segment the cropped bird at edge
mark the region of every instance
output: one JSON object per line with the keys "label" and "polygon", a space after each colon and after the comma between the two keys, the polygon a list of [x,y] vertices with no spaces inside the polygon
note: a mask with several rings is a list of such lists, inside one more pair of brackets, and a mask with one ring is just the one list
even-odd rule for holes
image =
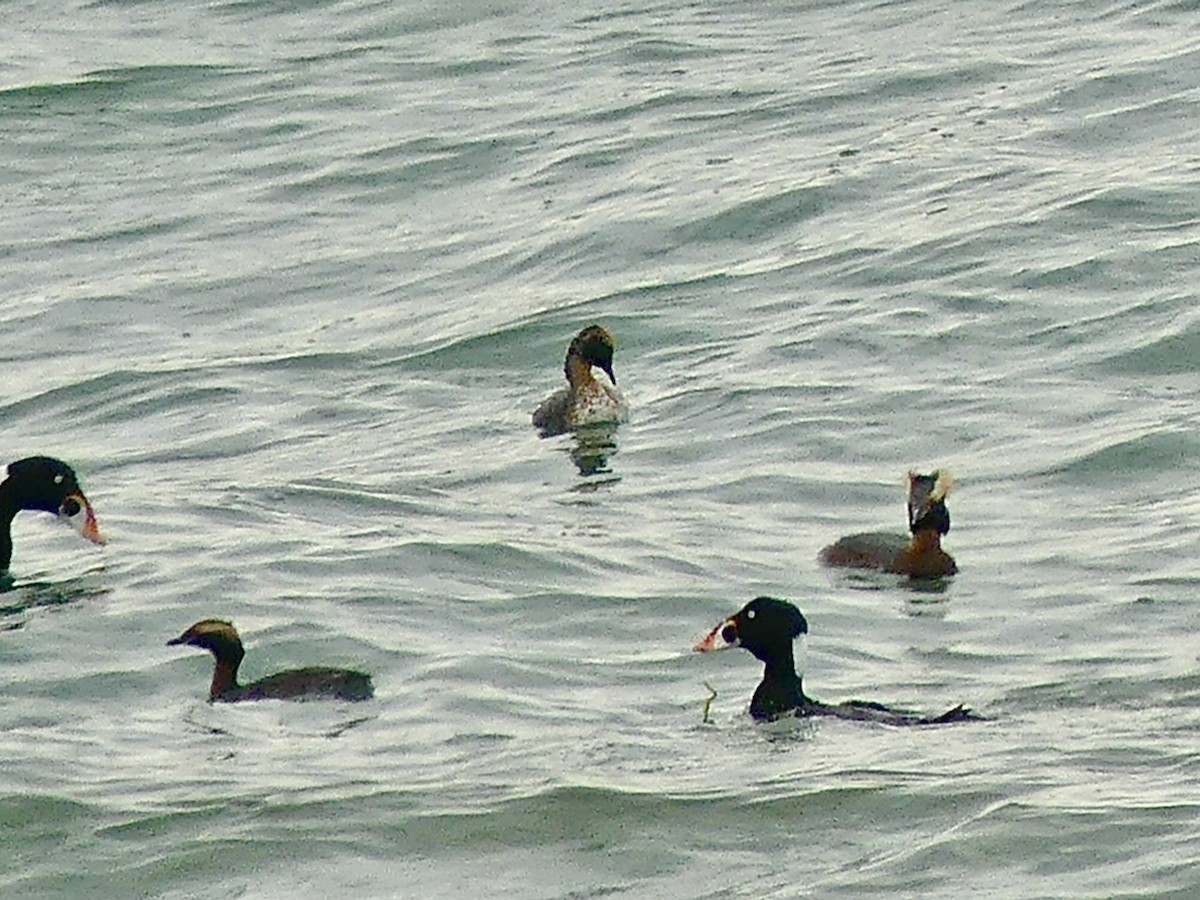
{"label": "cropped bird at edge", "polygon": [[78,482],[76,474],[68,464],[52,457],[33,456],[7,464],[0,482],[0,573],[6,572],[11,562],[13,551],[11,525],[17,513],[23,510],[47,512],[56,516],[94,544],[102,545],[107,542],[100,530],[93,510]]}

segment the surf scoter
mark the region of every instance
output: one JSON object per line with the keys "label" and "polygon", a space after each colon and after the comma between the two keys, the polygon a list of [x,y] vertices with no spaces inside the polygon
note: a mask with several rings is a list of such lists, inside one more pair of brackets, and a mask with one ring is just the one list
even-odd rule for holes
{"label": "surf scoter", "polygon": [[[543,401],[534,412],[532,417],[533,425],[546,437],[564,433],[585,425],[622,422],[628,418],[628,407],[617,387],[612,365],[615,343],[611,333],[597,324],[582,329],[569,345],[564,364],[564,370],[568,384]],[[593,366],[599,367],[608,377],[610,383],[597,380],[593,374]]]}
{"label": "surf scoter", "polygon": [[369,675],[358,671],[323,667],[312,667],[281,672],[245,685],[237,684],[237,671],[245,652],[237,631],[229,621],[211,619],[198,622],[178,637],[167,642],[168,646],[185,644],[209,650],[216,660],[209,698],[210,702],[230,702],[267,699],[302,700],[315,699],[366,700],[373,696],[373,686]]}
{"label": "surf scoter", "polygon": [[718,625],[693,648],[702,653],[738,647],[748,650],[765,665],[764,675],[751,700],[750,715],[757,720],[770,721],[786,717],[830,716],[845,719],[870,721],[893,726],[935,725],[953,723],[982,718],[961,705],[937,716],[926,716],[906,711],[893,709],[878,703],[854,700],[831,705],[806,697],[802,688],[802,675],[796,671],[792,643],[808,633],[807,620],[794,605],[786,601],[768,597],[757,597],[735,614]]}
{"label": "surf scoter", "polygon": [[818,558],[827,566],[874,569],[919,578],[935,578],[954,575],[957,571],[955,560],[941,548],[941,536],[950,531],[950,515],[944,501],[954,487],[950,471],[942,469],[927,475],[908,472],[908,516],[911,538],[891,533],[865,533],[849,535],[822,549]]}
{"label": "surf scoter", "polygon": [[107,542],[99,529],[93,509],[79,485],[75,472],[65,463],[52,457],[34,456],[8,464],[0,485],[0,573],[8,570],[13,552],[11,523],[20,510],[44,511],[53,514],[76,529],[83,537],[100,546]]}

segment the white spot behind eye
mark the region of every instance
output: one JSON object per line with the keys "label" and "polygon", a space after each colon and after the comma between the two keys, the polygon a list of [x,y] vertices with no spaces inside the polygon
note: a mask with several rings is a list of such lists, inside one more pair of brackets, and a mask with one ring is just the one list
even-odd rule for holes
{"label": "white spot behind eye", "polygon": [[756,611],[752,609],[747,611],[747,619],[755,619]]}
{"label": "white spot behind eye", "polygon": [[54,477],[54,484],[60,484],[63,482],[64,478],[62,474],[56,474]]}

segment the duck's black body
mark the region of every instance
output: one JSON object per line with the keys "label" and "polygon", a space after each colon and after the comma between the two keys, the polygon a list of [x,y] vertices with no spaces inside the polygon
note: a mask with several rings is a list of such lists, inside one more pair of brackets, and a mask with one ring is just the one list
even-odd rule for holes
{"label": "duck's black body", "polygon": [[219,620],[205,620],[195,624],[179,637],[168,641],[168,646],[185,644],[209,650],[216,660],[209,698],[213,702],[232,702],[267,699],[297,700],[336,699],[351,701],[366,700],[373,696],[373,686],[369,675],[358,671],[323,667],[313,667],[282,672],[242,686],[237,682],[237,670],[245,654],[239,635],[230,622]]}
{"label": "duck's black body", "polygon": [[818,557],[823,564],[837,567],[866,568],[918,578],[936,578],[954,575],[958,572],[955,560],[941,548],[941,537],[950,530],[950,516],[944,500],[954,485],[949,472],[940,469],[927,476],[909,472],[908,514],[911,537],[893,533],[875,532],[849,535],[822,549]]}
{"label": "duck's black body", "polygon": [[940,715],[928,716],[891,708],[878,703],[854,700],[836,704],[826,704],[804,695],[801,676],[796,669],[792,642],[808,633],[807,621],[799,610],[790,602],[768,597],[758,597],[733,616],[717,625],[694,649],[703,653],[738,646],[748,650],[765,665],[764,675],[751,700],[750,713],[756,720],[769,721],[788,716],[827,716],[899,726],[947,724],[981,718],[960,705]]}
{"label": "duck's black body", "polygon": [[52,457],[37,456],[16,461],[7,466],[0,481],[0,572],[8,571],[13,551],[11,524],[17,513],[23,510],[42,511],[53,514],[74,527],[84,537],[96,544],[104,544],[105,540],[99,529],[93,510],[79,485],[76,475],[69,465]]}

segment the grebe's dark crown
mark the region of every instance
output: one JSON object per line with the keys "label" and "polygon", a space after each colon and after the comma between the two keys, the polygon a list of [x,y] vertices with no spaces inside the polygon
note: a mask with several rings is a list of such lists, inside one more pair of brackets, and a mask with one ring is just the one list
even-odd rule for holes
{"label": "grebe's dark crown", "polygon": [[615,347],[615,340],[609,331],[598,325],[591,325],[581,330],[570,344],[564,366],[569,371],[571,357],[575,356],[602,369],[616,385],[616,380],[612,366]]}

